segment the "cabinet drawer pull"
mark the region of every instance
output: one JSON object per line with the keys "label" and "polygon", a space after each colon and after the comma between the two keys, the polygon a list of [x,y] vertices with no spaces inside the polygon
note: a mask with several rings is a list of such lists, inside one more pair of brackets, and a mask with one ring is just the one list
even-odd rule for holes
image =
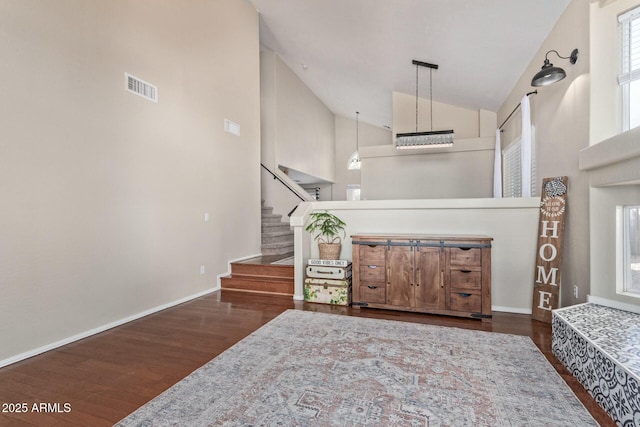
{"label": "cabinet drawer pull", "polygon": [[372,289],[377,289],[378,287],[379,286],[367,285],[367,288]]}
{"label": "cabinet drawer pull", "polygon": [[469,247],[459,247],[458,249],[460,250],[467,251],[473,248]]}
{"label": "cabinet drawer pull", "polygon": [[371,244],[366,246],[369,246],[367,247],[373,248],[377,247],[377,245]]}
{"label": "cabinet drawer pull", "polygon": [[465,297],[469,297],[473,294],[467,293],[459,293],[460,296]]}
{"label": "cabinet drawer pull", "polygon": [[367,265],[368,268],[373,269],[375,269],[379,266],[375,265]]}
{"label": "cabinet drawer pull", "polygon": [[470,273],[473,271],[471,270],[460,270],[460,272],[465,273]]}

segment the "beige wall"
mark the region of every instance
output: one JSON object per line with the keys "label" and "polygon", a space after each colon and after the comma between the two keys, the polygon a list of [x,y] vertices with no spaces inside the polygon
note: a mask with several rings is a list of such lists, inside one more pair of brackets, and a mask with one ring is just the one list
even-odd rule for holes
{"label": "beige wall", "polygon": [[492,197],[493,165],[495,138],[456,139],[452,148],[431,148],[415,150],[398,150],[392,145],[373,147],[366,147],[362,150],[361,189],[361,196],[363,200],[479,198]]}
{"label": "beige wall", "polygon": [[[569,185],[562,274],[561,305],[565,306],[585,301],[589,288],[589,187],[587,174],[578,169],[578,152],[589,144],[589,65],[590,61],[589,46],[589,3],[582,0],[573,0],[567,8],[498,112],[498,124],[503,121],[526,93],[534,89],[530,84],[534,74],[540,70],[547,50],[555,49],[563,56],[567,56],[575,48],[579,48],[579,58],[574,66],[567,61],[559,59],[553,53],[548,57],[552,63],[565,69],[567,78],[550,86],[536,88],[539,94],[530,96],[532,122],[536,129],[537,189],[541,189],[542,178],[567,175]],[[514,131],[509,127],[518,126],[519,115],[515,115],[506,125],[503,141],[503,147],[511,142]],[[573,284],[579,287],[579,298],[573,298]]]}
{"label": "beige wall", "polygon": [[[495,113],[483,110],[475,111],[437,102],[433,103],[433,130],[444,130],[453,129],[455,133],[454,147],[449,149],[435,148],[415,150],[396,150],[393,144],[396,133],[415,132],[415,96],[393,92],[393,130],[383,145],[368,147],[361,150],[362,168],[360,172],[361,190],[361,199],[367,200],[429,199],[440,198],[480,198],[492,196],[494,138],[497,121]],[[430,100],[419,98],[418,131],[430,130]]]}
{"label": "beige wall", "polygon": [[[361,183],[360,170],[347,170],[347,163],[350,157],[356,150],[356,122],[355,118],[348,118],[340,116],[335,116],[335,151],[336,155],[335,178],[335,182],[333,185],[333,198],[330,200],[346,200],[346,187],[349,183],[358,185]],[[391,131],[365,123],[359,120],[358,139],[358,147],[367,147],[391,143]]]}
{"label": "beige wall", "polygon": [[[418,131],[441,130],[447,130],[454,129],[456,139],[473,138],[478,137],[480,133],[479,125],[480,125],[479,111],[467,109],[434,101],[433,106],[433,127],[431,127],[431,100],[420,97],[418,105]],[[393,124],[392,129],[394,137],[398,133],[408,133],[416,131],[416,96],[397,92],[392,92]]]}
{"label": "beige wall", "polygon": [[[259,48],[257,11],[245,0],[192,0],[188,8],[172,0],[104,1],[62,0],[54,2],[31,0],[6,0],[0,3],[0,75],[0,114],[3,123],[0,129],[0,286],[0,365],[168,304],[210,291],[217,286],[217,275],[226,272],[228,260],[260,252]],[[159,87],[159,104],[152,103],[124,90],[125,71]],[[240,138],[222,131],[225,117],[241,125]],[[211,221],[204,223],[204,212],[210,213]]]}
{"label": "beige wall", "polygon": [[276,54],[270,51],[261,51],[262,115],[262,127],[264,131],[262,161],[270,168],[282,166],[328,181],[333,181],[335,174],[335,142],[334,115],[311,91]]}

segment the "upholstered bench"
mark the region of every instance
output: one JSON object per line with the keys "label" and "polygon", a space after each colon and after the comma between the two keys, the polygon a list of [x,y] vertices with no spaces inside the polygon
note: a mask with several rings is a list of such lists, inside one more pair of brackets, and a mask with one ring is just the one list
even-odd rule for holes
{"label": "upholstered bench", "polygon": [[591,303],[587,303],[554,310],[553,317],[552,349],[555,355],[580,382],[619,426],[640,426],[640,314],[620,310]]}

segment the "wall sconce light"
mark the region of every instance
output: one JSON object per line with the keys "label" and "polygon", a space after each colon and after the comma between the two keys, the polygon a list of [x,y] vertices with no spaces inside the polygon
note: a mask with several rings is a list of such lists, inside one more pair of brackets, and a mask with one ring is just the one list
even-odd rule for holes
{"label": "wall sconce light", "polygon": [[560,59],[569,59],[571,64],[575,64],[578,57],[578,49],[574,49],[571,53],[569,57],[560,56],[556,50],[551,50],[546,53],[544,63],[541,70],[537,73],[535,75],[532,80],[531,85],[536,87],[549,85],[566,78],[566,73],[562,68],[553,66],[548,59],[549,53],[554,52]]}
{"label": "wall sconce light", "polygon": [[[433,107],[432,84],[432,69],[438,69],[438,65],[414,60],[412,62],[416,67],[416,131],[411,133],[400,133],[396,135],[396,149],[415,149],[433,147],[452,147],[454,140],[454,130],[433,131]],[[418,74],[419,66],[428,67],[430,74],[430,93],[431,131],[423,132],[418,132]]]}

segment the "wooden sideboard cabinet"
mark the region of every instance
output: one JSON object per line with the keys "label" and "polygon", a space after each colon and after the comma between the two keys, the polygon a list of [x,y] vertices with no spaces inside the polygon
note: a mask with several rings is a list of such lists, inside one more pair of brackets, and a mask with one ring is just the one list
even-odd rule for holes
{"label": "wooden sideboard cabinet", "polygon": [[353,306],[410,311],[486,319],[491,319],[491,237],[486,236],[424,235],[352,235],[353,289]]}

